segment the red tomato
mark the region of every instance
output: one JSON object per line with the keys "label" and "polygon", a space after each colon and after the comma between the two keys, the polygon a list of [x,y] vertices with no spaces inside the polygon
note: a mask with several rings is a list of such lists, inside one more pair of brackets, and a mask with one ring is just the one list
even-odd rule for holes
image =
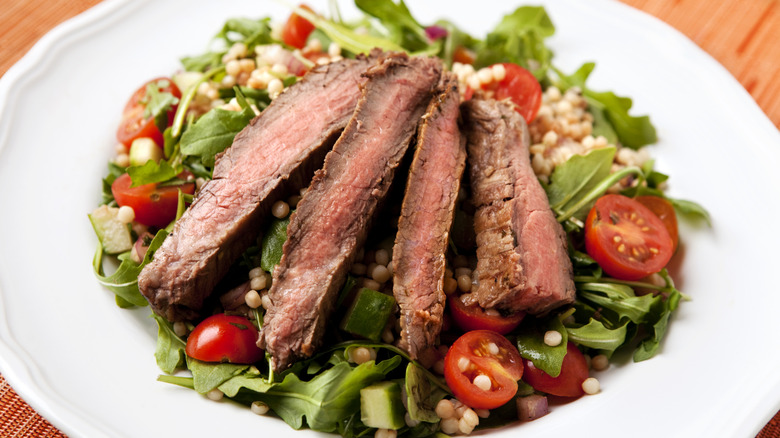
{"label": "red tomato", "polygon": [[[517,382],[523,375],[522,359],[516,347],[500,334],[487,330],[475,330],[466,333],[455,341],[445,357],[445,380],[455,396],[467,406],[478,409],[491,409],[501,406],[513,398],[518,388]],[[474,383],[476,378],[485,379],[485,375],[490,381],[490,389],[484,390]]]}
{"label": "red tomato", "polygon": [[458,326],[464,331],[477,330],[490,330],[503,335],[510,332],[519,325],[525,315],[525,312],[519,312],[509,316],[497,315],[492,315],[487,313],[478,305],[466,306],[458,296],[451,296],[448,301],[448,305],[452,316]]}
{"label": "red tomato", "polygon": [[[147,86],[150,84],[157,84],[158,90],[162,93],[169,93],[177,98],[181,98],[181,92],[171,79],[164,77],[159,77],[148,82],[138,89],[131,97],[125,106],[120,124],[117,133],[117,140],[129,148],[134,139],[145,137],[152,138],[161,148],[163,144],[163,135],[156,125],[154,115],[144,116],[147,100]],[[178,105],[172,105],[167,112],[168,126],[172,124],[175,113]]]}
{"label": "red tomato", "polygon": [[529,124],[536,116],[541,106],[542,100],[542,91],[541,86],[535,77],[527,70],[517,64],[509,63],[502,63],[506,72],[504,79],[496,83],[483,85],[483,89],[495,90],[495,98],[499,100],[509,98],[515,105],[516,111],[521,114]]}
{"label": "red tomato", "polygon": [[667,200],[657,196],[648,195],[635,197],[634,199],[652,211],[655,215],[659,217],[664,224],[673,242],[673,252],[676,251],[679,241],[677,220],[675,210],[671,203]]}
{"label": "red tomato", "polygon": [[573,343],[569,342],[567,345],[567,351],[562,363],[561,372],[557,377],[553,377],[541,370],[535,367],[530,360],[523,359],[523,363],[525,367],[525,372],[522,379],[536,390],[549,394],[565,397],[578,397],[584,394],[582,387],[582,383],[588,378],[588,365],[583,355]]}
{"label": "red tomato", "polygon": [[[304,18],[294,13],[292,13],[282,30],[282,41],[288,45],[302,50],[306,45],[307,40],[309,36],[315,28],[313,24]],[[308,6],[303,4],[299,7],[313,13],[313,10]]]}
{"label": "red tomato", "polygon": [[666,266],[673,253],[673,242],[663,222],[649,209],[637,201],[621,195],[610,194],[599,198],[587,217],[585,228],[585,244],[587,253],[599,264],[606,273],[615,278],[625,280],[636,280],[659,271]]}
{"label": "red tomato", "polygon": [[241,316],[217,314],[207,318],[197,325],[188,337],[185,350],[187,355],[195,359],[206,362],[227,362],[237,364],[251,364],[262,360],[265,352],[256,345],[259,335],[258,331],[250,321]]}
{"label": "red tomato", "polygon": [[[156,184],[147,184],[131,188],[132,181],[129,174],[125,173],[116,179],[112,185],[112,193],[119,206],[128,206],[133,208],[136,222],[149,226],[153,226],[161,228],[166,226],[175,218],[178,204],[178,190],[191,195],[195,192],[195,183],[185,183],[180,185],[166,186],[160,186]],[[187,172],[179,176],[185,180],[191,173]]]}
{"label": "red tomato", "polygon": [[469,49],[463,46],[458,46],[453,53],[453,62],[457,62],[463,64],[473,64],[476,58],[475,53]]}

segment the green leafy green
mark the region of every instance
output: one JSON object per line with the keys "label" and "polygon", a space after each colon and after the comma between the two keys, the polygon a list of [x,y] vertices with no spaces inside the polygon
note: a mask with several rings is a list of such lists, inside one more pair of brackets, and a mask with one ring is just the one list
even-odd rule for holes
{"label": "green leafy green", "polygon": [[705,221],[710,227],[712,224],[710,214],[704,207],[694,201],[670,198],[667,197],[674,207],[676,211],[686,217],[694,219],[699,219]]}
{"label": "green leafy green", "polygon": [[169,92],[160,90],[170,86],[169,79],[161,79],[157,81],[148,83],[145,91],[146,93],[141,102],[144,106],[143,118],[147,119],[154,116],[156,126],[163,131],[167,125],[167,112],[175,105],[179,104],[179,99]]}
{"label": "green leafy green", "polygon": [[478,44],[476,48],[477,57],[475,63],[476,68],[483,67],[502,62],[512,62],[520,65],[532,72],[539,81],[547,77],[547,71],[550,65],[553,54],[544,44],[544,39],[554,34],[555,28],[551,20],[543,7],[531,6],[521,6],[512,13],[505,15],[495,29],[487,35],[486,39]]}
{"label": "green leafy green", "polygon": [[[557,377],[560,373],[563,360],[567,350],[568,333],[559,318],[555,315],[542,320],[531,318],[525,318],[521,324],[518,331],[517,342],[518,349],[522,357],[533,362],[534,366],[542,370],[553,377]],[[559,332],[562,337],[561,343],[556,346],[550,346],[544,343],[544,339],[545,333],[552,330]]]}
{"label": "green leafy green", "polygon": [[187,356],[187,367],[192,372],[194,387],[196,391],[202,394],[220,386],[225,382],[249,368],[249,365],[234,364],[228,363],[212,363],[200,361]]}
{"label": "green leafy green", "polygon": [[[575,155],[561,165],[556,166],[551,176],[551,182],[546,188],[551,208],[560,215],[574,207],[601,182],[609,176],[616,148],[604,148],[594,150],[585,155]],[[586,215],[593,203],[588,203],[572,214],[579,219],[584,220]]]}
{"label": "green leafy green", "polygon": [[235,136],[256,116],[252,108],[247,105],[243,107],[241,111],[229,111],[218,108],[212,109],[191,126],[181,137],[181,154],[192,156],[199,156],[204,166],[213,167],[215,163],[215,156],[231,145]]}
{"label": "green leafy green", "polygon": [[151,314],[158,326],[158,334],[155,355],[157,364],[164,373],[172,374],[178,368],[182,367],[185,362],[185,341],[176,335],[173,330],[172,324],[157,314]]}
{"label": "green leafy green", "polygon": [[435,410],[437,403],[447,395],[443,390],[431,383],[431,382],[421,366],[410,362],[406,367],[405,384],[407,399],[406,404],[409,416],[414,420],[431,423],[437,423],[441,420],[436,413]]}
{"label": "green leafy green", "polygon": [[411,14],[405,3],[401,0],[397,4],[392,0],[356,0],[355,3],[357,7],[366,13],[378,19],[387,31],[386,37],[391,41],[413,52],[427,49],[429,44],[427,36],[424,28]]}
{"label": "green leafy green", "polygon": [[273,272],[273,268],[278,264],[282,256],[283,245],[287,238],[287,228],[290,222],[289,216],[284,219],[274,219],[269,226],[268,230],[263,236],[261,246],[261,258],[260,265],[262,269],[268,272]]}
{"label": "green leafy green", "polygon": [[112,192],[111,187],[114,181],[120,176],[125,173],[125,169],[119,166],[112,162],[109,162],[108,165],[109,172],[107,176],[102,180],[102,200],[101,204],[109,205],[114,202],[114,197]]}
{"label": "green leafy green", "polygon": [[127,169],[127,172],[130,176],[132,182],[131,187],[137,187],[146,184],[163,182],[175,178],[179,172],[170,165],[166,161],[162,160],[158,163],[153,160],[149,160],[144,164],[140,166],[132,166]]}
{"label": "green leafy green", "polygon": [[576,327],[566,327],[569,340],[579,345],[599,350],[604,354],[610,357],[612,353],[626,341],[627,323],[626,323],[614,329],[609,329],[600,321],[591,318],[587,325]]}
{"label": "green leafy green", "polygon": [[297,14],[311,22],[314,26],[322,31],[333,41],[339,44],[341,48],[355,54],[364,53],[368,53],[375,47],[388,51],[403,51],[404,49],[398,44],[385,38],[377,37],[372,35],[360,34],[346,26],[323,18],[300,7],[294,8],[294,10]]}

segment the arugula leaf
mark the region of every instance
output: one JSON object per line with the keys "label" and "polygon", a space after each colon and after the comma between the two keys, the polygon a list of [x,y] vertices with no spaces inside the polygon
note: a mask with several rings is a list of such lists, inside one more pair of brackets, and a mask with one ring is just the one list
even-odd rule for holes
{"label": "arugula leaf", "polygon": [[605,355],[609,356],[626,341],[627,323],[624,324],[614,329],[609,329],[600,321],[591,318],[587,325],[576,327],[566,327],[569,339],[576,344],[599,350]]}
{"label": "arugula leaf", "polygon": [[121,261],[120,265],[114,273],[108,276],[104,276],[103,263],[103,247],[99,242],[93,261],[93,267],[94,273],[99,283],[113,292],[124,301],[117,303],[121,305],[129,303],[136,306],[146,306],[148,303],[139,290],[137,284],[139,275],[144,266],[150,262],[154,253],[161,245],[168,233],[164,230],[160,230],[155,236],[150,245],[144,258],[140,264],[134,261],[130,258],[128,253],[118,256]]}
{"label": "arugula leaf", "polygon": [[544,44],[544,39],[554,34],[555,30],[554,25],[542,6],[523,6],[516,9],[513,13],[505,15],[501,21],[476,48],[477,57],[475,63],[475,68],[479,68],[502,62],[512,62],[520,65],[532,72],[537,79],[541,81],[546,78],[553,54]]}
{"label": "arugula leaf", "polygon": [[567,76],[559,70],[554,69],[558,77],[556,84],[563,91],[571,87],[576,86],[580,88],[589,106],[589,110],[594,116],[594,135],[603,135],[610,141],[619,140],[622,146],[637,149],[643,146],[657,142],[657,137],[655,129],[648,116],[630,116],[629,111],[632,106],[632,100],[627,97],[622,97],[610,92],[597,92],[586,87],[585,82],[596,65],[592,62],[583,64],[574,74]]}
{"label": "arugula leaf", "polygon": [[256,116],[253,110],[248,106],[239,111],[229,111],[217,108],[210,110],[181,135],[181,154],[200,157],[203,164],[208,167],[213,167],[215,162],[215,156],[230,146],[235,136],[248,125],[251,120]]}
{"label": "arugula leaf", "polygon": [[210,363],[197,360],[187,356],[187,367],[192,372],[194,388],[198,393],[204,394],[217,387],[235,376],[248,369],[249,365],[234,364],[228,363]]}
{"label": "arugula leaf", "polygon": [[454,24],[445,20],[440,20],[435,23],[447,31],[447,36],[442,40],[444,41],[441,52],[437,55],[443,59],[446,65],[451,69],[454,59],[455,51],[459,48],[465,48],[473,51],[479,42],[470,35],[459,28]]}
{"label": "arugula leaf", "polygon": [[712,226],[711,218],[709,212],[702,206],[694,201],[670,198],[666,197],[672,204],[677,212],[688,218],[704,220],[708,226]]}
{"label": "arugula leaf", "polygon": [[184,365],[185,357],[185,348],[186,344],[173,330],[172,324],[159,315],[153,313],[152,316],[158,324],[158,333],[155,356],[158,367],[164,372],[171,374]]}
{"label": "arugula leaf", "polygon": [[112,192],[111,187],[114,181],[120,176],[125,173],[125,168],[119,166],[112,162],[109,162],[108,165],[109,172],[107,176],[102,180],[102,200],[101,205],[106,205],[110,204],[114,202],[114,197]]}
{"label": "arugula leaf", "polygon": [[[560,319],[556,315],[542,320],[531,318],[525,318],[521,324],[518,331],[517,342],[518,349],[522,357],[533,362],[534,366],[542,370],[551,376],[556,377],[560,374],[563,360],[567,350],[568,334]],[[562,340],[560,344],[556,346],[550,346],[544,343],[544,336],[546,332],[554,329],[562,335]]]}
{"label": "arugula leaf", "polygon": [[243,18],[233,18],[226,21],[222,29],[216,34],[215,39],[223,39],[229,46],[236,42],[242,42],[246,44],[248,49],[252,49],[255,45],[272,43],[273,39],[271,35],[270,18],[264,18],[259,20]]}
{"label": "arugula leaf", "polygon": [[[609,176],[616,148],[604,148],[594,150],[585,155],[575,155],[561,165],[556,166],[551,176],[551,182],[546,188],[547,195],[552,209],[559,215],[574,206],[603,180]],[[574,216],[583,221],[592,204],[588,204],[574,213]]]}
{"label": "arugula leaf", "polygon": [[389,34],[388,36],[391,41],[411,51],[419,51],[428,48],[429,44],[425,30],[411,14],[405,3],[401,0],[397,4],[392,0],[355,0],[356,6],[364,12],[380,20],[383,27],[387,29]]}
{"label": "arugula leaf", "polygon": [[407,397],[407,401],[406,405],[409,416],[414,420],[430,423],[437,423],[441,420],[435,411],[436,406],[440,400],[444,398],[447,394],[437,386],[432,384],[427,375],[419,365],[410,362],[407,366],[405,377],[405,385]]}
{"label": "arugula leaf", "polygon": [[163,182],[174,178],[180,173],[164,160],[162,160],[158,163],[153,160],[150,160],[140,166],[132,166],[127,169],[127,172],[130,176],[132,183],[130,187],[137,187],[146,184]]}
{"label": "arugula leaf", "polygon": [[161,92],[160,90],[171,85],[168,79],[163,79],[147,84],[145,97],[142,102],[144,106],[143,118],[146,119],[150,117],[154,117],[156,126],[163,132],[167,125],[167,112],[175,105],[179,104],[179,99],[169,92]]}
{"label": "arugula leaf", "polygon": [[394,42],[387,39],[370,35],[359,34],[346,26],[323,18],[304,9],[296,6],[293,11],[310,22],[324,33],[333,41],[337,43],[344,49],[355,54],[364,53],[369,53],[373,48],[377,47],[386,51],[404,51],[403,47]]}
{"label": "arugula leaf", "polygon": [[660,296],[655,296],[651,294],[639,296],[635,296],[633,290],[630,286],[611,283],[583,283],[578,285],[578,297],[586,300],[599,306],[612,311],[619,315],[619,320],[628,319],[637,324],[643,323],[648,321],[653,308],[661,298]]}
{"label": "arugula leaf", "polygon": [[287,238],[287,228],[290,222],[289,216],[284,219],[274,219],[269,226],[268,230],[263,236],[261,246],[261,254],[260,265],[262,269],[268,272],[273,272],[274,267],[278,264],[282,256],[283,245]]}

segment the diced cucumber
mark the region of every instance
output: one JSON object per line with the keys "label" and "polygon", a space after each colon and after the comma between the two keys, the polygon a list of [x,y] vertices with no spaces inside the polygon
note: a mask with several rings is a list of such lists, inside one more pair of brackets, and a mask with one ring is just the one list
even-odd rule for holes
{"label": "diced cucumber", "polygon": [[361,420],[366,426],[374,428],[397,430],[405,425],[403,404],[401,398],[401,389],[398,383],[390,381],[384,381],[369,386],[360,390],[361,410]]}
{"label": "diced cucumber", "polygon": [[131,145],[129,153],[130,165],[135,166],[141,166],[150,160],[158,162],[163,158],[163,150],[150,138],[146,137],[142,137],[134,140]]}
{"label": "diced cucumber", "polygon": [[356,336],[366,338],[375,341],[379,340],[389,317],[392,314],[395,301],[393,297],[371,289],[365,288],[361,288],[357,293],[353,302],[341,323],[341,329]]}
{"label": "diced cucumber", "polygon": [[119,221],[117,217],[119,209],[102,205],[88,215],[94,229],[106,253],[111,254],[116,254],[128,251],[132,248],[133,242],[127,225]]}

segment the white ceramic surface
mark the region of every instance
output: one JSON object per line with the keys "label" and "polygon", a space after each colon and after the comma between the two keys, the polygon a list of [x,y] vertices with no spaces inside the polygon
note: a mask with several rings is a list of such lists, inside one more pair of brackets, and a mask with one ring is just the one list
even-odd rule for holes
{"label": "white ceramic surface", "polygon": [[[148,308],[129,311],[115,307],[113,295],[96,284],[90,264],[96,241],[86,216],[99,202],[100,182],[113,149],[114,133],[124,103],[135,88],[149,78],[174,72],[179,56],[200,53],[226,18],[237,16],[286,16],[288,12],[278,3],[241,0],[150,1],[109,0],[50,32],[0,80],[0,371],[27,402],[71,437],[274,436],[316,436],[312,431],[294,432],[280,420],[259,417],[231,403],[213,403],[190,391],[155,381],[159,372],[153,358],[156,329]],[[780,217],[780,183],[776,174],[780,159],[780,134],[739,84],[717,63],[680,34],[659,21],[619,3],[606,0],[559,0],[544,2],[558,29],[551,41],[558,66],[569,72],[586,60],[598,62],[589,84],[594,89],[611,89],[635,99],[635,114],[650,114],[661,139],[652,149],[659,170],[670,174],[670,195],[699,201],[713,213],[712,229],[682,226],[682,250],[676,258],[679,287],[694,300],[681,304],[659,355],[648,362],[615,366],[599,374],[603,393],[562,406],[538,421],[489,433],[494,437],[524,436],[708,436],[753,437],[780,407],[780,340],[775,332],[780,299],[774,275],[780,264],[775,220]],[[408,2],[423,23],[447,16],[476,35],[482,35],[513,7],[497,0],[477,2]],[[317,9],[325,10],[324,2],[312,2]]]}

